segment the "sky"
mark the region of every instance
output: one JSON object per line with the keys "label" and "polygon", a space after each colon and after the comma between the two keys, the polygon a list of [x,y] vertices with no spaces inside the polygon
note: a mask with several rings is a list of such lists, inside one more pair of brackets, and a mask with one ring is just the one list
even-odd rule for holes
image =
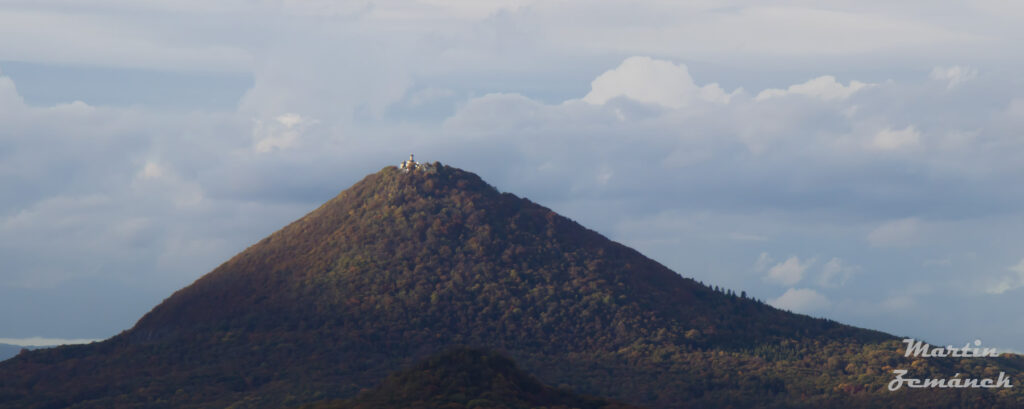
{"label": "sky", "polygon": [[746,293],[784,309],[946,345],[981,340],[988,346],[1024,352],[1024,76],[1022,5],[1003,1],[638,1],[420,0],[416,1],[240,0],[0,0],[0,338],[0,342],[29,345],[103,339],[129,328],[149,309],[248,246],[313,209],[368,174],[409,157],[440,162],[475,172],[499,189],[539,202],[696,280]]}

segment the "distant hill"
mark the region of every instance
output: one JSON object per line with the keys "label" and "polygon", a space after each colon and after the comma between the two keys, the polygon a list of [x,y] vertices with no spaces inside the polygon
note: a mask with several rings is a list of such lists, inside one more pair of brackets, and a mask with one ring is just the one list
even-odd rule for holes
{"label": "distant hill", "polygon": [[907,368],[916,377],[991,376],[1003,371],[1020,380],[1024,363],[1020,356],[985,360],[906,359],[898,337],[787,312],[728,291],[718,291],[676,273],[649,258],[526,199],[500,192],[472,173],[439,164],[407,172],[391,166],[370,175],[315,210],[255,244],[158,305],[129,330],[104,342],[34,351],[0,363],[0,408],[228,408],[279,408],[353,397],[416,361],[459,345],[502,351],[545,384],[650,408],[807,407],[1024,407],[1024,388],[1001,390],[885,390],[894,369]]}
{"label": "distant hill", "polygon": [[510,359],[494,352],[465,348],[458,348],[428,358],[410,368],[389,376],[382,385],[351,400],[324,402],[304,406],[303,409],[383,409],[394,408],[417,409],[440,408],[479,408],[510,409],[527,408],[630,409],[635,407],[598,398],[581,396],[570,391],[557,389],[544,385],[520,369]]}

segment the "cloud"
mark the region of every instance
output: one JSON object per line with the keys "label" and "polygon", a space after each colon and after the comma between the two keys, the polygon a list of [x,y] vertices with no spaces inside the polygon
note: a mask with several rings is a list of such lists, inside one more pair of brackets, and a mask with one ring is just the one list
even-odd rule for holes
{"label": "cloud", "polygon": [[798,256],[791,256],[783,262],[777,264],[769,269],[766,278],[772,281],[787,285],[792,285],[797,283],[803,279],[805,271],[813,264],[814,260],[812,259],[801,262]]}
{"label": "cloud", "polygon": [[1020,262],[1015,265],[1008,268],[1014,274],[1003,277],[986,289],[986,292],[992,294],[1002,294],[1008,291],[1018,289],[1016,288],[1024,287],[1024,258]]}
{"label": "cloud", "polygon": [[84,344],[101,341],[100,339],[70,339],[54,338],[31,337],[27,338],[0,338],[0,344],[4,344],[35,347],[43,347],[63,345]]}
{"label": "cloud", "polygon": [[65,238],[71,234],[78,233],[93,227],[90,217],[104,207],[112,204],[112,199],[108,195],[95,194],[82,196],[60,196],[46,199],[5,218],[0,226],[0,231],[7,233],[28,233],[34,229],[41,229],[57,238]]}
{"label": "cloud", "polygon": [[318,122],[315,119],[307,118],[295,113],[286,113],[276,117],[269,121],[257,120],[253,131],[253,135],[255,140],[253,148],[257,153],[265,153],[281,149],[286,149],[292,147],[298,140],[303,131],[308,127],[314,125]]}
{"label": "cloud", "polygon": [[[198,179],[196,175],[238,160],[228,152],[248,148],[245,121],[221,114],[186,112],[157,113],[138,108],[114,108],[93,106],[80,102],[50,106],[26,105],[9,77],[0,77],[0,124],[10,132],[0,136],[0,185],[5,187],[0,199],[0,243],[0,258],[6,260],[0,283],[15,288],[46,288],[77,278],[94,278],[106,280],[137,280],[140,286],[161,285],[204,271],[224,259],[237,244],[225,244],[245,229],[244,224],[228,226],[243,213],[260,213],[266,210],[243,209],[221,201],[208,201],[202,183],[211,179]],[[163,257],[183,243],[206,243],[178,257]],[[39,322],[32,332],[50,332],[43,329],[64,324]],[[68,308],[66,300],[46,299],[57,308]],[[225,204],[238,210],[241,214],[219,213]],[[16,308],[5,303],[2,309]]]}
{"label": "cloud", "polygon": [[699,101],[722,104],[727,103],[737,91],[729,95],[716,83],[700,86],[696,85],[685,65],[639,56],[635,56],[626,59],[616,68],[605,72],[592,81],[590,91],[582,100],[592,104],[603,104],[614,98],[625,97],[640,102],[659,105],[675,109],[687,107]]}
{"label": "cloud", "polygon": [[166,171],[159,165],[153,162],[147,162],[146,164],[137,176],[138,179],[143,180],[148,180],[159,179],[163,177]]}
{"label": "cloud", "polygon": [[163,196],[167,197],[178,207],[197,205],[204,199],[204,189],[196,182],[184,180],[172,170],[166,166],[154,161],[146,161],[145,165],[137,172],[131,185],[133,189],[144,195]]}
{"label": "cloud", "polygon": [[754,266],[755,271],[762,272],[769,268],[775,260],[766,252],[760,253],[756,262]]}
{"label": "cloud", "polygon": [[836,81],[835,77],[828,75],[815,78],[803,83],[789,86],[787,89],[765,89],[758,94],[755,99],[760,101],[792,95],[798,95],[815,98],[827,101],[847,99],[856,92],[874,85],[853,80],[846,87],[841,83]]}
{"label": "cloud", "polygon": [[896,247],[913,245],[919,243],[922,232],[923,223],[918,219],[913,217],[888,221],[877,227],[868,234],[867,239],[871,246],[878,247]]}
{"label": "cloud", "polygon": [[886,128],[875,134],[868,147],[878,150],[888,151],[918,146],[920,141],[920,133],[912,126],[908,126],[901,130],[895,130],[890,128]]}
{"label": "cloud", "polygon": [[453,131],[468,131],[477,135],[506,132],[529,128],[535,129],[542,124],[551,121],[556,108],[547,107],[538,102],[519,94],[494,93],[472,99],[463,105],[455,114],[444,121],[444,126]]}
{"label": "cloud", "polygon": [[840,287],[846,284],[847,281],[861,269],[859,267],[846,265],[840,258],[832,258],[822,266],[820,282],[820,286],[832,288]]}
{"label": "cloud", "polygon": [[934,67],[930,74],[930,78],[940,81],[946,81],[948,90],[956,87],[962,83],[973,80],[977,77],[978,71],[972,67],[958,66],[952,66],[948,67]]}
{"label": "cloud", "polygon": [[[140,68],[206,71],[242,71],[252,66],[252,56],[247,50],[224,39],[223,27],[196,21],[188,31],[196,37],[188,39],[159,16],[142,13],[130,13],[131,22],[114,18],[102,12],[103,5],[98,5],[96,12],[72,11],[43,6],[33,10],[32,6],[0,9],[0,27],[4,27],[0,40],[0,60],[27,61],[54,64],[75,64]],[[15,37],[24,41],[12,41]]]}
{"label": "cloud", "polygon": [[812,289],[804,289],[790,288],[784,294],[777,298],[769,301],[769,304],[777,308],[794,312],[809,314],[810,313],[820,312],[830,306],[831,302],[823,295]]}
{"label": "cloud", "polygon": [[24,105],[24,100],[18,92],[14,83],[9,77],[2,76],[2,72],[0,72],[0,107],[6,110],[10,110],[22,108]]}
{"label": "cloud", "polygon": [[995,53],[986,35],[969,30],[958,30],[947,23],[889,7],[865,7],[855,10],[843,6],[809,5],[796,2],[772,3],[736,2],[723,9],[712,2],[667,2],[641,3],[609,1],[597,7],[585,2],[562,2],[538,5],[520,10],[521,14],[549,24],[542,27],[547,42],[560,46],[569,52],[579,50],[594,52],[645,54],[719,62],[732,60],[742,64],[760,56],[768,67],[783,57],[793,65],[812,64],[839,56],[847,58],[850,65],[881,62],[872,59],[881,56],[906,58],[910,56],[931,55],[944,51],[960,55],[968,54],[970,47]]}

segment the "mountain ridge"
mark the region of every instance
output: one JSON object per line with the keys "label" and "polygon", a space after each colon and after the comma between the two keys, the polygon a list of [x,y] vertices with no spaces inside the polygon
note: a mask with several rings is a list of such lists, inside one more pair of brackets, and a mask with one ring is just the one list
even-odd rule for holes
{"label": "mountain ridge", "polygon": [[[404,171],[390,166],[368,176],[314,210],[244,250],[155,307],[128,330],[100,344],[28,353],[0,364],[0,407],[225,407],[238,403],[248,407],[276,407],[352,396],[406,365],[457,344],[503,351],[546,383],[653,408],[746,406],[765,407],[892,399],[881,392],[890,377],[885,368],[902,364],[899,340],[891,335],[782,311],[762,303],[711,289],[536,203],[498,190],[470,172],[436,163],[425,170]],[[914,368],[937,374],[959,369],[986,370],[978,364],[926,361]],[[1024,367],[1019,358],[1008,358],[999,364]],[[105,379],[86,378],[87,373],[107,374]]]}

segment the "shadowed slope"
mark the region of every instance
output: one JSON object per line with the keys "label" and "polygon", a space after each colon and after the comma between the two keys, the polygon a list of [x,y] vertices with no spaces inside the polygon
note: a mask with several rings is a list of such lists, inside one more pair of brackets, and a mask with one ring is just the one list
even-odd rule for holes
{"label": "shadowed slope", "polygon": [[464,348],[457,348],[421,361],[413,367],[391,375],[380,386],[352,400],[325,402],[305,406],[301,409],[384,409],[393,408],[416,409],[451,408],[507,409],[532,408],[629,409],[634,407],[598,398],[581,396],[566,390],[560,390],[543,385],[536,379],[522,371],[509,359],[493,352]]}

